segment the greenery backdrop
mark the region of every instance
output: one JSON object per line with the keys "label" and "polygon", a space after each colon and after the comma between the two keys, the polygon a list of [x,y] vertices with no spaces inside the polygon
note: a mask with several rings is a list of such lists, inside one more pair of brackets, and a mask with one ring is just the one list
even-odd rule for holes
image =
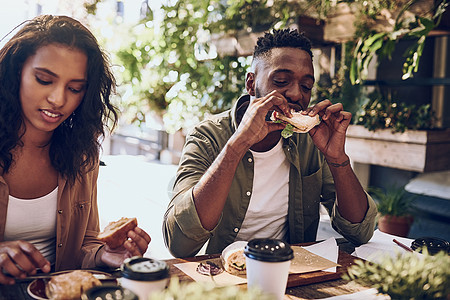
{"label": "greenery backdrop", "polygon": [[[334,78],[319,79],[313,96],[315,101],[328,98],[335,102],[343,102],[346,108],[355,114],[370,97],[363,96],[361,86],[367,73],[367,68],[374,55],[390,59],[397,40],[402,38],[417,39],[417,43],[405,53],[404,78],[412,77],[417,70],[424,41],[428,33],[438,24],[448,1],[439,1],[438,6],[427,10],[415,10],[414,4],[430,1],[418,0],[400,1],[378,0],[363,1],[355,0],[340,1],[334,0],[293,1],[275,0],[167,0],[161,7],[162,18],[156,22],[154,13],[147,7],[147,12],[138,23],[130,27],[114,26],[114,41],[116,45],[112,53],[120,85],[118,103],[123,112],[123,122],[143,125],[149,115],[163,116],[165,129],[169,132],[190,127],[209,114],[217,113],[229,108],[237,97],[244,92],[245,74],[252,58],[235,55],[221,55],[213,41],[215,36],[236,36],[242,32],[255,33],[272,28],[283,28],[296,24],[299,15],[307,15],[319,21],[324,19],[341,3],[349,4],[357,17],[355,38],[342,46],[348,54],[337,64],[338,70]],[[90,13],[95,14],[97,5],[105,0],[91,0],[87,6]]]}

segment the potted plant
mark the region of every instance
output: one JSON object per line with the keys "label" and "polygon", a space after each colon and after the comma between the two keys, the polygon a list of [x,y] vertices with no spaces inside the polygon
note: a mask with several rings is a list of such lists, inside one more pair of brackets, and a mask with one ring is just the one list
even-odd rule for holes
{"label": "potted plant", "polygon": [[413,73],[418,71],[419,62],[422,55],[425,44],[425,40],[432,30],[438,27],[442,16],[446,9],[447,1],[442,1],[435,7],[434,1],[411,0],[409,1],[387,1],[380,5],[375,2],[364,3],[363,6],[358,8],[357,29],[356,36],[358,36],[353,53],[353,58],[350,70],[350,79],[353,84],[360,84],[366,79],[370,62],[377,55],[379,59],[386,58],[391,59],[392,55],[397,43],[401,39],[408,39],[417,41],[408,48],[404,54],[405,60],[402,71],[402,78],[403,80],[413,77]]}
{"label": "potted plant", "polygon": [[377,204],[378,212],[378,228],[380,231],[402,237],[407,237],[414,219],[412,212],[413,204],[412,197],[407,194],[403,187],[390,187],[385,190],[378,188],[370,188],[369,192],[373,197]]}
{"label": "potted plant", "polygon": [[389,295],[391,299],[449,299],[450,295],[450,286],[448,278],[450,278],[450,257],[446,252],[442,251],[434,255],[428,255],[425,248],[422,255],[412,252],[401,253],[396,257],[387,256],[382,259],[379,264],[375,264],[368,261],[357,260],[355,264],[348,269],[348,273],[343,276],[344,279],[354,281],[362,285],[374,288],[380,293]]}

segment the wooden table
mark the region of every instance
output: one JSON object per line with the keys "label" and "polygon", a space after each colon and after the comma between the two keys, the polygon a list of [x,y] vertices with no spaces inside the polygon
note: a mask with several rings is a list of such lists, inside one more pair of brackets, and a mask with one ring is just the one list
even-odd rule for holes
{"label": "wooden table", "polygon": [[[341,276],[346,272],[347,268],[354,264],[356,257],[353,256],[341,250],[339,250],[338,262],[339,266],[336,273],[320,271],[301,274],[290,274],[288,280],[285,299],[318,299],[338,295],[350,294],[367,289],[367,288],[352,282],[341,279]],[[173,259],[165,261],[170,265],[170,274],[173,276],[178,276],[181,281],[193,281],[190,277],[173,265],[188,262],[195,262],[204,260],[217,258],[220,255],[203,255],[190,258],[182,259]],[[307,244],[298,244],[301,246],[310,245],[311,243]]]}
{"label": "wooden table", "polygon": [[341,295],[346,295],[354,293],[368,289],[368,288],[355,283],[356,282],[346,281],[342,279],[335,280],[329,281],[292,288],[288,288],[285,295],[284,300],[292,299],[293,300],[319,299],[324,298]]}
{"label": "wooden table", "polygon": [[[338,265],[336,273],[320,271],[301,274],[290,274],[288,280],[288,287],[286,291],[285,299],[318,299],[338,295],[349,294],[368,289],[353,282],[346,281],[340,278],[346,271],[349,266],[353,265],[356,258],[339,249]],[[28,295],[27,291],[28,283],[21,283],[10,286],[4,285],[0,285],[0,300],[6,299],[23,300],[32,300],[33,298]],[[194,281],[189,277],[173,265],[180,263],[201,261],[207,259],[217,258],[220,255],[203,255],[190,258],[182,259],[174,259],[166,260],[170,267],[170,275],[179,277],[180,281]],[[298,246],[304,246],[310,244],[301,244]]]}

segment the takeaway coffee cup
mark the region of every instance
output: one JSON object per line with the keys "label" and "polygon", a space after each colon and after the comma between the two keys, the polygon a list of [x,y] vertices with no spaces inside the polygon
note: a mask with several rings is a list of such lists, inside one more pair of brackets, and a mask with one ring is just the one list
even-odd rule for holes
{"label": "takeaway coffee cup", "polygon": [[273,239],[251,239],[245,247],[244,252],[246,260],[247,284],[248,288],[257,288],[263,292],[274,296],[278,299],[283,299],[285,293],[291,260],[292,260],[294,256],[293,251],[290,245],[281,240]]}
{"label": "takeaway coffee cup", "polygon": [[141,299],[147,299],[151,293],[162,291],[167,286],[169,275],[169,267],[165,262],[149,258],[139,257],[131,257],[133,258],[126,259],[121,266],[121,277],[119,280],[121,286],[130,290],[136,294]]}

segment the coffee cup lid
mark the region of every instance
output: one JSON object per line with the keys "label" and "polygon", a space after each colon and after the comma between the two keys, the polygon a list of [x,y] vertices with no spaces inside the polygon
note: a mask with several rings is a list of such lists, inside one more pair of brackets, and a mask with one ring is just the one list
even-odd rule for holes
{"label": "coffee cup lid", "polygon": [[261,261],[272,262],[278,262],[291,260],[294,256],[293,251],[289,244],[281,240],[264,238],[265,239],[253,239],[249,241],[245,247],[244,254],[249,258]]}
{"label": "coffee cup lid", "polygon": [[421,238],[416,238],[411,244],[411,248],[416,251],[421,253],[423,247],[426,247],[429,253],[429,254],[434,255],[441,251],[442,251],[446,252],[450,254],[450,243],[446,240],[434,237],[419,237]]}
{"label": "coffee cup lid", "polygon": [[149,258],[141,257],[133,257],[125,260],[121,266],[121,273],[122,277],[133,280],[146,281],[158,280],[163,279],[168,277],[169,273],[169,267],[166,262]]}

